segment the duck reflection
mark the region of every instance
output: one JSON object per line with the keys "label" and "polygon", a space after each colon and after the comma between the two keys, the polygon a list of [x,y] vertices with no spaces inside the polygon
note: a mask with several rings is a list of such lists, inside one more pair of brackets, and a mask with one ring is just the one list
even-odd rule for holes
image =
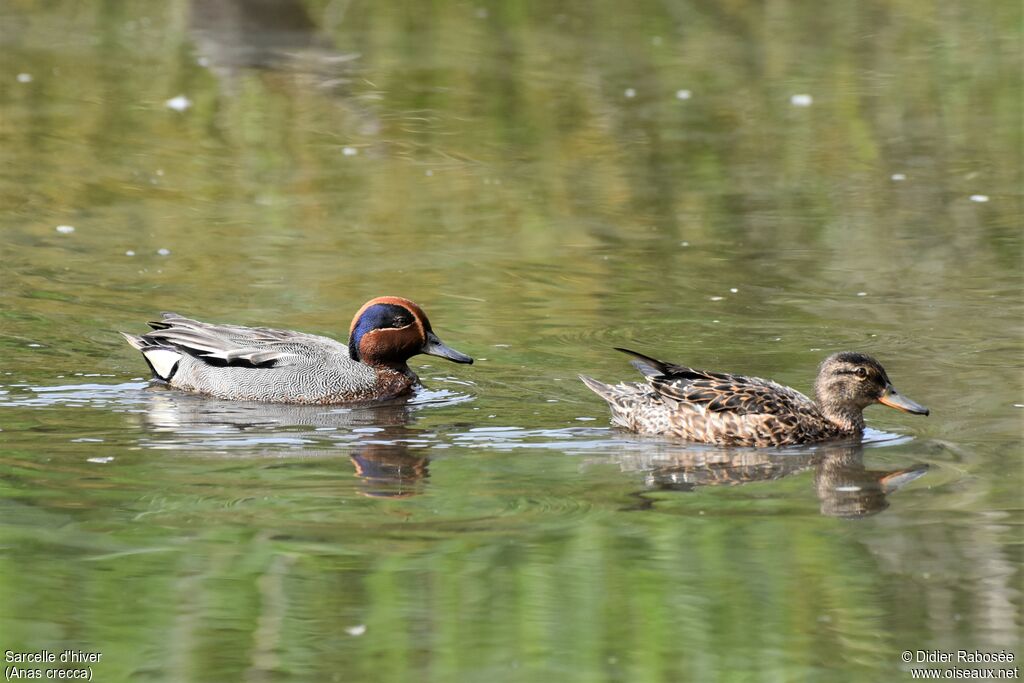
{"label": "duck reflection", "polygon": [[308,94],[325,97],[342,116],[346,134],[375,135],[381,126],[377,113],[352,93],[351,84],[359,54],[338,50],[328,31],[342,19],[346,3],[330,3],[321,14],[322,27],[311,16],[305,3],[295,0],[192,0],[189,6],[189,30],[197,55],[197,62],[217,77],[222,92],[232,96],[240,91],[243,78],[248,72],[258,72],[269,91],[283,92],[291,100]]}
{"label": "duck reflection", "polygon": [[191,0],[189,7],[189,29],[202,63],[219,75],[228,76],[242,69],[288,70],[305,67],[321,68],[354,60],[358,55],[340,53],[335,50],[331,40],[311,18],[304,3],[297,0]]}
{"label": "duck reflection", "polygon": [[323,431],[361,429],[378,430],[405,425],[410,421],[413,408],[407,396],[383,403],[345,406],[282,404],[222,400],[178,391],[156,384],[145,389],[145,421],[154,432],[172,432],[184,437],[195,436],[199,437],[219,434],[264,433],[280,436],[288,434],[287,428],[310,427]]}
{"label": "duck reflection", "polygon": [[930,466],[921,462],[899,470],[867,470],[863,462],[863,447],[858,443],[856,446],[826,448],[816,465],[815,476],[815,487],[820,503],[820,510],[823,515],[845,518],[859,518],[879,513],[889,507],[888,496],[926,473]]}
{"label": "duck reflection", "polygon": [[360,478],[360,492],[368,497],[383,498],[401,498],[414,496],[423,492],[429,473],[428,467],[429,459],[422,451],[418,453],[401,442],[396,443],[360,445],[351,452],[350,458],[356,469],[356,476]]}
{"label": "duck reflection", "polygon": [[[145,424],[157,438],[142,445],[156,449],[212,450],[222,454],[226,451],[248,455],[286,455],[290,457],[326,457],[339,455],[347,450],[359,481],[358,491],[367,497],[386,498],[410,497],[422,493],[429,475],[426,432],[408,428],[414,406],[405,398],[381,404],[348,407],[299,405],[225,401],[175,391],[154,384],[145,391]],[[336,439],[337,448],[323,446],[324,439]]]}
{"label": "duck reflection", "polygon": [[[888,496],[928,472],[928,464],[915,464],[899,470],[868,470],[863,463],[864,447],[860,442],[827,444],[797,451],[730,450],[723,449],[682,450],[642,456],[624,456],[618,461],[625,471],[645,471],[646,491],[689,491],[708,486],[733,486],[751,482],[775,480],[811,469],[815,470],[814,485],[822,515],[845,518],[859,518],[879,513],[889,507]],[[640,493],[641,507],[651,507],[654,503]]]}

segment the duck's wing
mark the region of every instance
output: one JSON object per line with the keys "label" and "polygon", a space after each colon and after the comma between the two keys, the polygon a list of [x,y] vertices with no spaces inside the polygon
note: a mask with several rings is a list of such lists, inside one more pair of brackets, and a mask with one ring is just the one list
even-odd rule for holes
{"label": "duck's wing", "polygon": [[726,412],[737,415],[763,414],[772,415],[795,415],[814,408],[814,403],[805,395],[793,389],[765,379],[701,370],[657,360],[627,349],[618,349],[634,357],[633,365],[647,376],[648,382],[658,394],[678,402],[700,406],[708,412]]}
{"label": "duck's wing", "polygon": [[233,344],[271,344],[277,342],[293,343],[313,335],[287,330],[280,330],[262,327],[250,327],[222,324],[205,323],[170,312],[163,312],[159,321],[151,321],[147,324],[156,331],[150,335],[172,330],[176,333],[192,333],[200,336],[221,339]]}
{"label": "duck's wing", "polygon": [[301,363],[304,359],[339,345],[333,340],[291,331],[205,323],[172,313],[164,313],[161,320],[148,323],[154,328],[152,332],[136,336],[122,333],[131,345],[141,351],[159,377],[166,379],[170,377],[181,354],[186,354],[211,365],[223,366],[227,365],[260,368],[278,367]]}

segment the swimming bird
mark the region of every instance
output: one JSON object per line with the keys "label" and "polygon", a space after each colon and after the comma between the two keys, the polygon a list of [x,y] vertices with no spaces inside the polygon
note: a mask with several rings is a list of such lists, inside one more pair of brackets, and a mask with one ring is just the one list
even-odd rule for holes
{"label": "swimming bird", "polygon": [[670,435],[697,442],[735,446],[780,446],[815,442],[861,434],[864,427],[863,409],[876,402],[913,414],[929,415],[929,410],[897,392],[880,363],[872,357],[857,352],[842,352],[831,355],[821,363],[815,385],[815,401],[794,389],[764,379],[700,370],[664,362],[624,348],[615,349],[633,357],[631,364],[646,376],[646,383],[624,383],[609,385],[581,375],[580,379],[610,405],[613,424],[639,433]]}
{"label": "swimming bird", "polygon": [[176,388],[224,399],[300,404],[331,404],[385,400],[407,393],[419,380],[406,362],[419,353],[442,357],[457,363],[471,364],[474,359],[445,345],[432,330],[429,319],[418,305],[405,298],[386,296],[367,301],[354,316],[347,345],[330,338],[295,331],[204,323],[172,313],[163,313],[161,320],[148,323],[154,330],[142,335],[121,333],[131,346],[140,351],[156,378]]}

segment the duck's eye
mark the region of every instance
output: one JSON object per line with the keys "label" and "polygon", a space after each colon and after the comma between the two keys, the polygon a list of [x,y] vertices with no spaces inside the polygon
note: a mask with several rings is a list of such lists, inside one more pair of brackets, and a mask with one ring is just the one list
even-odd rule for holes
{"label": "duck's eye", "polygon": [[393,317],[392,322],[392,326],[396,328],[404,327],[412,323],[412,319],[407,316],[400,316]]}
{"label": "duck's eye", "polygon": [[868,372],[866,368],[862,367],[858,367],[855,371],[856,376],[862,380],[867,378]]}

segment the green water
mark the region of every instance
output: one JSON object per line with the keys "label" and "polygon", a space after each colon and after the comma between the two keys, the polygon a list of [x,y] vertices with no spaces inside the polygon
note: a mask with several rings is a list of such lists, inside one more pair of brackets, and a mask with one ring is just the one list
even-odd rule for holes
{"label": "green water", "polygon": [[[0,8],[0,650],[99,652],[94,681],[910,681],[903,650],[1022,650],[1022,321],[1022,47],[1020,3],[845,2],[511,3],[426,2],[7,1]],[[397,293],[422,303],[442,340],[478,358],[473,367],[415,358],[426,388],[405,404],[350,410],[232,404],[147,387],[144,361],[118,337],[167,309],[213,321],[269,325],[344,337],[352,314],[368,297]],[[845,348],[877,355],[900,391],[932,409],[927,419],[870,407],[865,442],[781,451],[722,451],[612,431],[604,405],[575,378],[632,379],[634,372],[612,346],[629,346],[672,361],[769,377],[809,392],[820,358]]]}

